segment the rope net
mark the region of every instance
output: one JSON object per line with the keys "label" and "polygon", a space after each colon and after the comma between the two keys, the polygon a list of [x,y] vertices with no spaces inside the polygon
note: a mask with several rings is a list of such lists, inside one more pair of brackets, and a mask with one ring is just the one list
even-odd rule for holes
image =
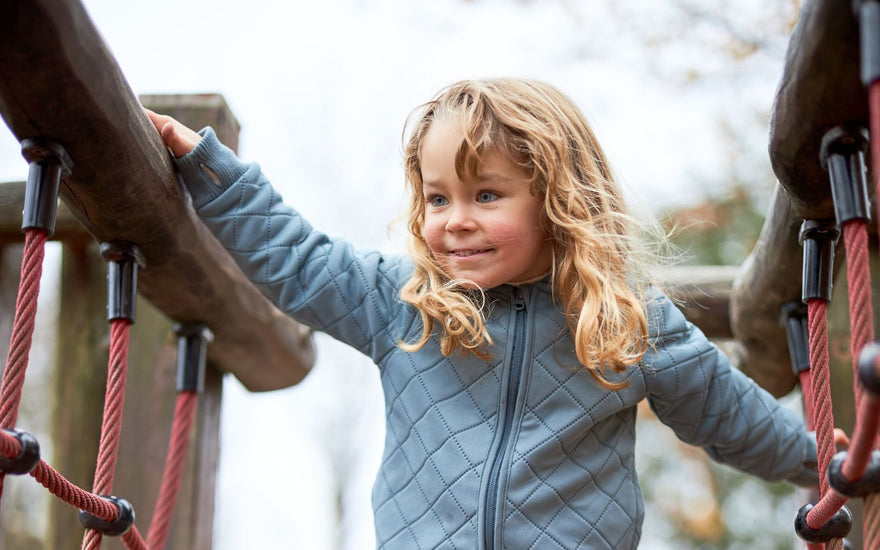
{"label": "rope net", "polygon": [[[165,467],[148,537],[144,538],[133,523],[133,511],[129,520],[120,499],[109,496],[112,492],[121,432],[127,372],[130,332],[134,314],[110,320],[110,345],[106,389],[98,454],[92,490],[88,491],[74,484],[39,457],[39,448],[30,456],[30,443],[23,445],[22,433],[13,429],[17,419],[33,333],[45,247],[48,237],[48,231],[28,228],[25,232],[25,242],[9,352],[0,390],[0,440],[0,462],[7,470],[0,468],[0,496],[2,496],[2,480],[6,473],[28,474],[60,500],[81,511],[80,518],[85,527],[82,549],[99,550],[104,534],[118,535],[128,549],[160,549],[165,546],[171,518],[181,483],[182,473],[197,408],[197,392],[187,388],[178,391]],[[20,471],[9,470],[28,456],[35,459]],[[202,369],[203,365],[186,364],[186,368]]]}
{"label": "rope net", "polygon": [[[854,382],[853,395],[856,419],[851,440],[839,465],[831,465],[836,451],[834,440],[834,424],[831,399],[827,336],[827,300],[813,299],[808,301],[809,314],[810,382],[801,373],[801,378],[808,426],[815,426],[817,436],[820,498],[813,507],[806,507],[805,527],[818,532],[830,529],[833,523],[839,522],[847,499],[856,496],[863,496],[863,539],[865,548],[880,549],[880,496],[876,488],[880,478],[880,463],[876,463],[880,417],[880,396],[877,388],[867,389],[860,375],[860,363],[875,340],[869,254],[868,221],[870,208],[866,203],[863,213],[857,199],[860,182],[865,183],[860,149],[849,148],[849,167],[859,166],[849,182],[843,173],[830,170],[835,202],[835,211],[844,237],[848,295],[850,346]],[[869,136],[880,136],[880,77],[868,83]],[[880,194],[880,139],[868,139],[872,169],[871,177],[875,200]],[[804,537],[810,550],[842,547],[842,538],[828,536],[821,542]],[[836,482],[829,482],[830,471],[839,466],[839,476]],[[875,352],[874,364],[880,365],[880,353]],[[858,143],[858,136],[850,138],[848,144]],[[880,224],[880,204],[877,204],[877,219]],[[805,286],[808,267],[805,251]],[[862,185],[863,195],[868,196],[867,185]]]}

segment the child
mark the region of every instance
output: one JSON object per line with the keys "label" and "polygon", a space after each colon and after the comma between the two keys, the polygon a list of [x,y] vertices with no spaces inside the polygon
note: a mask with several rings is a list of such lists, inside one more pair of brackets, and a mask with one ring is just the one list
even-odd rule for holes
{"label": "child", "polygon": [[296,320],[329,334],[370,356],[380,369],[387,423],[385,450],[372,494],[377,543],[380,549],[626,549],[638,546],[644,510],[634,464],[635,406],[646,397],[655,413],[683,440],[703,447],[712,458],[768,479],[815,484],[816,448],[799,419],[737,370],[662,294],[650,288],[637,260],[634,230],[604,154],[576,105],[553,87],[533,80],[499,79],[454,83],[422,108],[409,133],[404,162],[409,193],[410,258],[358,251],[313,229],[297,212],[283,204],[256,164],[241,163],[208,127],[198,134],[166,116],[149,113],[184,177],[199,216],[266,296]]}

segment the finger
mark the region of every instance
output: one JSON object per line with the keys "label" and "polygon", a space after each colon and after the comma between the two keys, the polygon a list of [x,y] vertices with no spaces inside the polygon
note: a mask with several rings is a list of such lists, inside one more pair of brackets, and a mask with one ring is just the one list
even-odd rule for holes
{"label": "finger", "polygon": [[151,122],[156,128],[156,129],[161,131],[161,128],[170,121],[170,117],[156,113],[148,109],[144,108],[144,110],[148,116]]}
{"label": "finger", "polygon": [[839,449],[845,449],[849,447],[850,441],[848,436],[844,430],[837,428],[833,429],[835,447]]}
{"label": "finger", "polygon": [[175,136],[175,130],[173,122],[166,122],[159,129],[160,134],[163,140],[167,145],[171,146],[174,140]]}

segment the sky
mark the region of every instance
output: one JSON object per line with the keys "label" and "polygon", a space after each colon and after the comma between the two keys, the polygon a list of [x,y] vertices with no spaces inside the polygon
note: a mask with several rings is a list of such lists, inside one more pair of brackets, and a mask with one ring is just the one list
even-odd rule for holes
{"label": "sky", "polygon": [[[356,246],[400,252],[401,226],[391,224],[402,212],[401,132],[408,113],[445,85],[461,78],[518,75],[548,80],[570,95],[586,114],[636,208],[653,209],[697,200],[711,192],[730,167],[730,131],[744,137],[754,157],[766,149],[766,118],[779,74],[784,45],[771,44],[768,55],[751,57],[748,66],[734,64],[714,50],[720,39],[713,25],[682,26],[670,4],[648,0],[591,1],[539,0],[329,0],[318,2],[259,0],[157,0],[136,4],[114,0],[83,1],[135,94],[221,92],[242,126],[239,153],[244,160],[258,161],[285,199],[325,232],[350,239]],[[224,445],[218,481],[215,549],[254,548],[364,549],[373,546],[369,493],[382,447],[382,399],[374,366],[358,355],[318,335],[318,363],[313,373],[295,389],[250,395],[231,379],[225,388],[222,441],[237,440],[236,446]],[[0,181],[25,180],[27,169],[11,132],[0,132]],[[767,17],[760,1],[735,1],[733,22],[752,29]],[[345,537],[335,528],[336,498],[333,486],[344,480]],[[242,476],[240,468],[257,445],[268,445],[260,470]],[[264,504],[257,510],[249,503],[254,497]],[[243,527],[255,523],[271,527],[258,529]],[[253,442],[240,437],[255,431]]]}

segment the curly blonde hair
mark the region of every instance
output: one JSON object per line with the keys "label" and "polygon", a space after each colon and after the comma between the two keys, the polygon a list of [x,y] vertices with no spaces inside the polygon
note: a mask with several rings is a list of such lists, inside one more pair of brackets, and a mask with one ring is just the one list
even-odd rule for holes
{"label": "curly blonde hair", "polygon": [[626,385],[609,381],[607,371],[619,372],[640,360],[647,348],[647,318],[644,295],[648,280],[638,256],[638,224],[626,213],[625,202],[605,156],[584,115],[568,97],[554,87],[540,81],[519,79],[491,79],[455,82],[411,114],[405,129],[404,165],[409,197],[408,217],[409,249],[415,268],[411,278],[402,289],[401,298],[419,310],[424,326],[419,341],[400,343],[403,350],[420,350],[438,327],[442,353],[447,356],[457,350],[487,358],[492,340],[485,323],[480,293],[447,276],[427,246],[424,234],[425,208],[420,160],[421,146],[433,123],[442,117],[460,120],[464,136],[454,163],[461,178],[475,177],[485,152],[504,152],[527,176],[532,194],[542,199],[543,214],[552,249],[551,281],[553,298],[566,314],[578,359],[600,385],[613,390]]}

